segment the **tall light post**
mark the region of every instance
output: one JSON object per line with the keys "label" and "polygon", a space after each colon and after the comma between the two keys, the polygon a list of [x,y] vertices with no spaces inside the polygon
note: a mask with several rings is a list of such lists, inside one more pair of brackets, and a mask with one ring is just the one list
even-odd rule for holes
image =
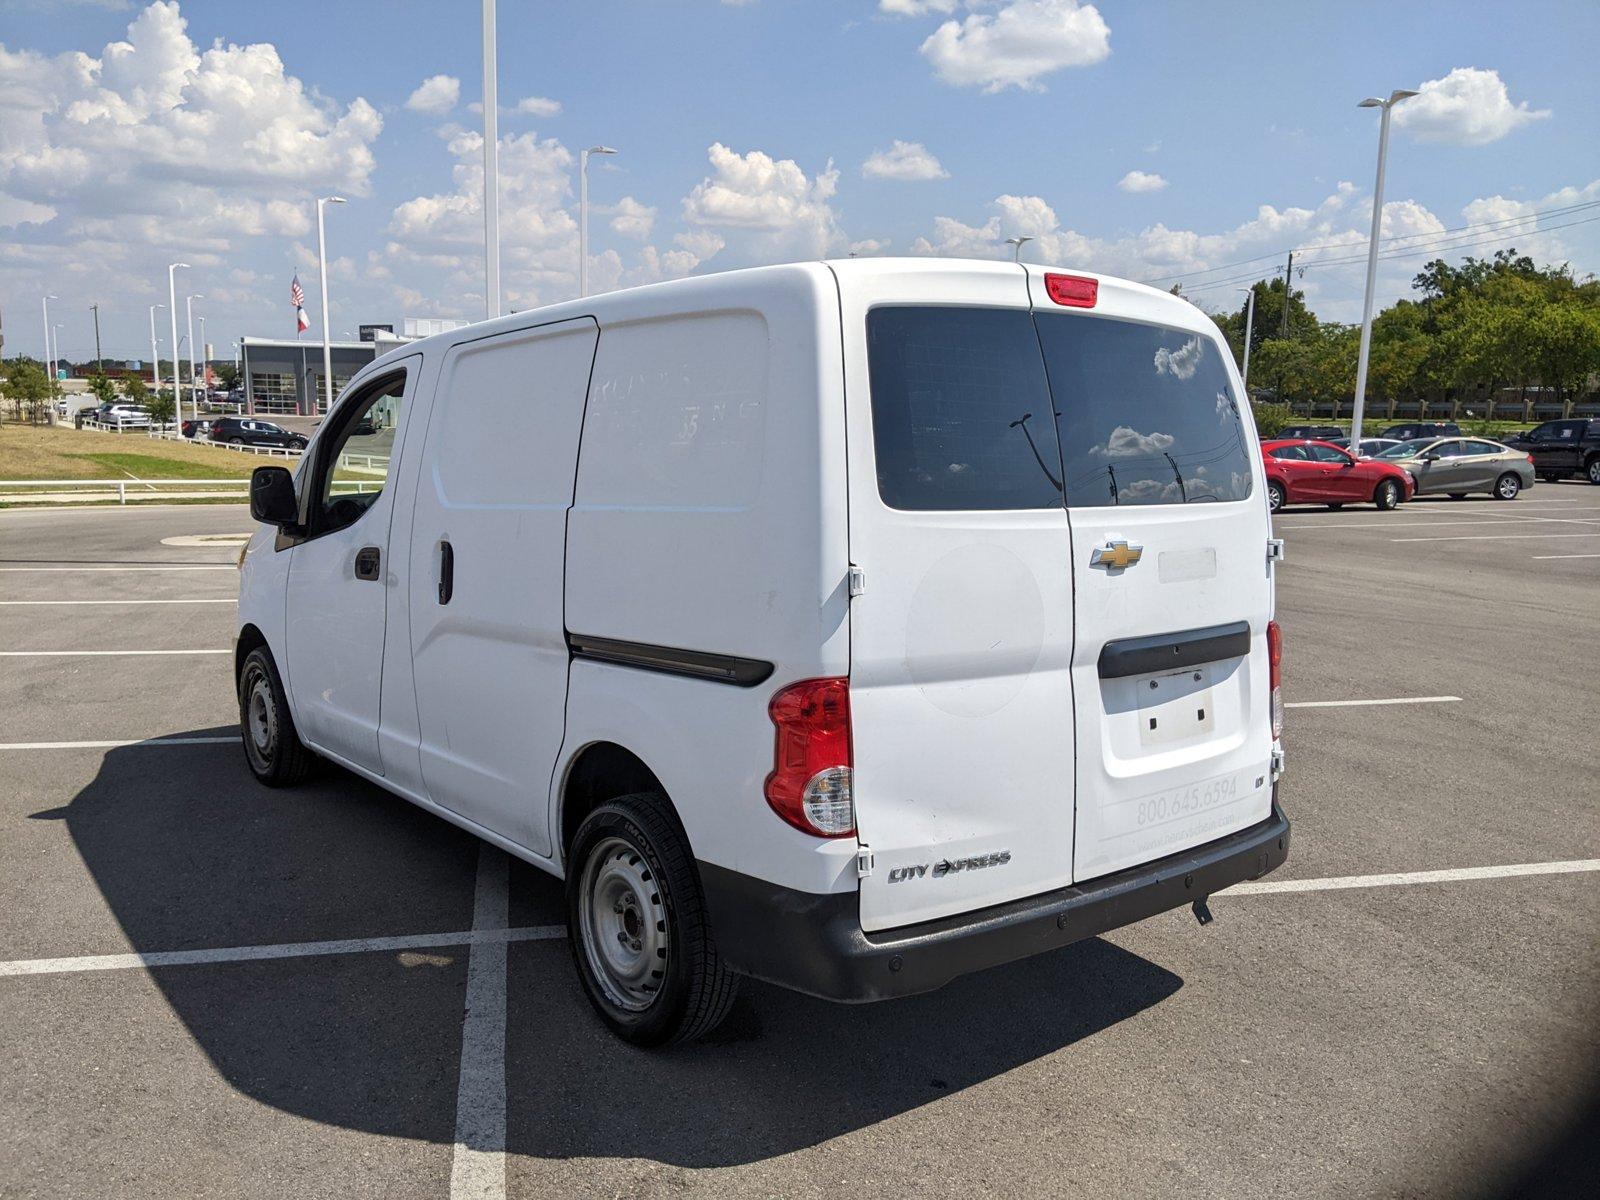
{"label": "tall light post", "polygon": [[159,352],[155,321],[156,310],[165,309],[165,305],[159,304],[149,305],[150,331],[152,354],[152,393],[158,393],[160,389],[159,360]]}
{"label": "tall light post", "polygon": [[343,204],[347,202],[340,196],[318,197],[316,202],[319,255],[319,275],[320,283],[325,402],[330,412],[334,401],[329,327],[327,272],[327,262],[325,239],[324,205],[328,203]]}
{"label": "tall light post", "polygon": [[1357,450],[1361,443],[1366,381],[1368,369],[1373,307],[1386,165],[1387,145],[1392,108],[1404,99],[1417,95],[1416,90],[1394,90],[1386,100],[1370,97],[1360,102],[1359,107],[1382,109],[1380,133],[1364,300],[1352,418],[1351,447]]}
{"label": "tall light post", "polygon": [[60,331],[63,327],[62,323],[55,323],[52,327],[52,361],[54,365],[51,382],[52,395],[56,386],[56,376],[60,373],[61,367],[59,343]]}
{"label": "tall light post", "polygon": [[44,328],[44,352],[43,357],[49,379],[51,391],[53,395],[56,374],[54,358],[51,346],[51,326],[48,308],[49,300],[60,298],[53,294],[48,294],[43,297],[42,305]]}
{"label": "tall light post", "polygon": [[1241,376],[1246,392],[1246,400],[1249,400],[1248,387],[1248,374],[1253,332],[1253,319],[1256,293],[1253,285],[1249,288],[1243,289],[1247,294],[1247,323],[1244,343]]}
{"label": "tall light post", "polygon": [[95,370],[98,374],[103,372],[103,362],[98,317],[99,303],[89,305],[94,319],[96,362]]}
{"label": "tall light post", "polygon": [[498,222],[498,198],[499,186],[497,121],[498,117],[496,7],[496,0],[482,0],[484,152],[483,206],[485,229],[486,270],[486,316],[491,319],[501,314],[500,256]]}
{"label": "tall light post", "polygon": [[[201,388],[205,389],[209,379],[209,347],[206,341],[205,328],[206,317],[202,315],[197,318],[199,329],[199,349],[202,378]],[[195,416],[198,420],[198,411]]]}
{"label": "tall light post", "polygon": [[615,155],[618,151],[602,144],[580,150],[580,298],[588,296],[588,197],[587,164],[590,154]]}
{"label": "tall light post", "polygon": [[[198,401],[196,367],[196,347],[194,331],[195,324],[192,303],[194,299],[204,299],[204,294],[192,294],[186,297],[187,329],[190,351],[189,357],[190,369],[191,400],[192,418],[198,422]],[[181,410],[177,415],[181,418]]]}
{"label": "tall light post", "polygon": [[1005,239],[1005,244],[1014,246],[1014,262],[1020,263],[1020,255],[1022,247],[1028,241],[1035,240],[1030,236],[1020,235]]}
{"label": "tall light post", "polygon": [[171,345],[174,355],[173,368],[173,419],[176,428],[181,412],[181,396],[178,357],[178,331],[176,321],[176,310],[175,269],[188,269],[188,263],[170,263],[168,267],[169,281],[169,310]]}

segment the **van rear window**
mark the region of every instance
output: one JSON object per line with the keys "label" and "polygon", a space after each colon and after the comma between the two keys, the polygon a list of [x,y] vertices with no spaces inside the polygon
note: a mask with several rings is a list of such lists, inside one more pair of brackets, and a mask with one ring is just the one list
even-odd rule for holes
{"label": "van rear window", "polygon": [[1250,456],[1237,403],[1216,341],[1184,330],[1101,317],[1040,313],[1036,320],[1058,418],[1068,507],[1242,500],[1253,489]]}
{"label": "van rear window", "polygon": [[931,308],[874,308],[867,319],[874,438],[880,496],[890,507],[915,510],[982,510],[1050,508],[1065,502],[1072,507],[1241,500],[1252,493],[1252,473],[1244,427],[1220,351],[1211,339],[1179,329],[1099,317],[1008,310]]}
{"label": "van rear window", "polygon": [[990,510],[1047,508],[1061,505],[1060,460],[1044,368],[1030,314],[1026,311],[952,308],[876,308],[867,317],[872,413],[879,491],[887,506],[910,510]]}

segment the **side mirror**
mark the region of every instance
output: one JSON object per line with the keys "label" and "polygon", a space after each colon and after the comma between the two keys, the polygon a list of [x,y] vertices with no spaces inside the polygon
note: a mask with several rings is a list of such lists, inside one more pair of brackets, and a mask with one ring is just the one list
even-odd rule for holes
{"label": "side mirror", "polygon": [[1420,456],[1420,461],[1429,462],[1438,461],[1442,456],[1437,452],[1429,451]]}
{"label": "side mirror", "polygon": [[262,466],[254,469],[250,484],[250,503],[251,515],[255,520],[282,528],[295,525],[299,522],[298,500],[295,493],[293,476],[288,469],[280,466]]}

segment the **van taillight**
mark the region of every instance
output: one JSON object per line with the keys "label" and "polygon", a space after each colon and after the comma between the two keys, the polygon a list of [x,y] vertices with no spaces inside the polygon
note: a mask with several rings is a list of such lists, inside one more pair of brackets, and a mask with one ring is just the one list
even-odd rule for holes
{"label": "van taillight", "polygon": [[1282,636],[1278,623],[1274,620],[1267,624],[1267,646],[1269,670],[1270,703],[1272,736],[1275,741],[1282,738],[1284,719],[1284,708],[1281,689]]}
{"label": "van taillight", "polygon": [[1047,293],[1052,301],[1063,306],[1091,308],[1097,304],[1098,279],[1047,273],[1045,279]]}
{"label": "van taillight", "polygon": [[775,762],[764,789],[767,802],[782,819],[806,833],[822,837],[844,837],[855,833],[852,788],[851,730],[848,679],[839,677],[804,680],[776,692],[769,705],[769,715],[775,727]]}

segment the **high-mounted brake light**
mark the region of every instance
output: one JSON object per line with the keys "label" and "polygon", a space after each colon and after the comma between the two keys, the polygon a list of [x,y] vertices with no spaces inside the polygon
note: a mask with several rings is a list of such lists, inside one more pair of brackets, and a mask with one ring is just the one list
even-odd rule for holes
{"label": "high-mounted brake light", "polygon": [[1284,723],[1284,707],[1281,688],[1282,638],[1279,624],[1274,620],[1267,624],[1267,647],[1269,670],[1270,704],[1272,734],[1274,741],[1281,740]]}
{"label": "high-mounted brake light", "polygon": [[1063,306],[1090,308],[1096,306],[1098,291],[1098,279],[1047,273],[1045,279],[1047,293],[1052,301]]}
{"label": "high-mounted brake light", "polygon": [[848,680],[840,676],[800,681],[777,692],[769,703],[769,714],[775,727],[775,764],[763,788],[768,803],[782,819],[808,835],[832,838],[855,834],[852,788],[852,754]]}

